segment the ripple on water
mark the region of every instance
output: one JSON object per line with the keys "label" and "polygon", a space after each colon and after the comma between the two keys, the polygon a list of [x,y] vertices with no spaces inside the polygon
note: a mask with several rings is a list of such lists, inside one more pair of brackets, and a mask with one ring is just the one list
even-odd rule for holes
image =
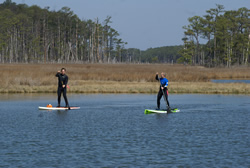
{"label": "ripple on water", "polygon": [[248,119],[250,114],[249,107],[249,96],[235,95],[170,95],[170,103],[175,106],[181,109],[181,113],[144,115],[144,108],[154,108],[156,95],[120,95],[71,95],[69,99],[77,105],[81,106],[81,110],[59,112],[53,111],[49,112],[36,110],[38,106],[48,103],[55,102],[54,96],[46,96],[46,100],[27,96],[27,98],[22,100],[4,100],[0,102],[1,109],[0,128],[1,133],[0,142],[1,149],[0,154],[1,159],[0,167],[122,167],[246,167],[250,165],[249,152],[249,132],[250,128]]}

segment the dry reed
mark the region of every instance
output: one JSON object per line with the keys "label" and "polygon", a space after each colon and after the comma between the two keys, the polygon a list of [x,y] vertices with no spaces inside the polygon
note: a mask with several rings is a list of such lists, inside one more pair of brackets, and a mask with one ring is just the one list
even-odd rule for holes
{"label": "dry reed", "polygon": [[221,68],[207,68],[195,66],[174,65],[162,64],[0,64],[1,78],[0,93],[13,93],[56,92],[57,80],[55,76],[56,72],[63,67],[67,68],[67,73],[69,77],[69,83],[70,87],[69,92],[82,93],[155,93],[158,88],[158,84],[155,80],[155,73],[165,71],[170,82],[169,91],[175,93],[242,93],[249,94],[250,91],[249,84],[218,84],[209,82],[212,79],[250,79],[249,67]]}

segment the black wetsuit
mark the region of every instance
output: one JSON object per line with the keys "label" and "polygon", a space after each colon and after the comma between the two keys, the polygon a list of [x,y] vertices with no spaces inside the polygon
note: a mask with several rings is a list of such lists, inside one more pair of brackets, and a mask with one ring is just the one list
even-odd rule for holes
{"label": "black wetsuit", "polygon": [[[68,100],[66,95],[67,89],[68,77],[67,75],[63,75],[60,73],[58,73],[54,76],[58,77],[58,92],[57,90],[58,98],[58,106],[60,107],[61,98],[61,94],[63,91],[63,95],[65,102],[66,106],[69,107],[69,105]],[[64,89],[63,86],[63,85],[65,85]]]}
{"label": "black wetsuit", "polygon": [[[165,78],[161,78],[159,80],[158,75],[157,74],[155,79],[159,81],[160,80],[161,83],[157,97],[157,108],[160,109],[160,101],[163,95],[163,91],[164,93],[168,107],[170,107],[168,99],[168,87],[167,89],[168,84],[168,80]],[[162,90],[161,87],[165,88]]]}

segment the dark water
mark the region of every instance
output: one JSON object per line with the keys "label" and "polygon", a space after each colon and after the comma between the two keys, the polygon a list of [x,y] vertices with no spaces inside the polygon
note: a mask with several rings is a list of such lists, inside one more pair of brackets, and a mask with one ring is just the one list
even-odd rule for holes
{"label": "dark water", "polygon": [[218,80],[215,79],[211,80],[211,82],[218,83],[245,83],[250,84],[250,80],[230,80],[232,79],[224,80],[226,79]]}
{"label": "dark water", "polygon": [[40,111],[36,108],[40,105],[45,105],[49,103],[56,104],[55,95],[29,95],[1,95],[0,102],[0,167],[96,167],[238,167],[250,167],[250,143],[249,139],[250,129],[250,96],[244,95],[170,95],[170,102],[173,107],[178,107],[182,112],[169,114],[158,114],[144,115],[144,108],[155,108],[155,95],[130,94],[124,95],[80,95],[74,94],[69,96],[70,104],[81,106],[80,110],[56,112]]}

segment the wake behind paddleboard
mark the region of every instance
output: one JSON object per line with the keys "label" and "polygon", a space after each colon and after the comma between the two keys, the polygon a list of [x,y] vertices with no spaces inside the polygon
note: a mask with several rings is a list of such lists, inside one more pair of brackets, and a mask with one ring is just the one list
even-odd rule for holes
{"label": "wake behind paddleboard", "polygon": [[160,113],[171,113],[180,112],[180,110],[176,108],[172,109],[170,111],[164,110],[148,109],[145,109],[144,114]]}
{"label": "wake behind paddleboard", "polygon": [[[69,108],[67,107],[43,107],[39,106],[38,109],[41,110],[69,110]],[[70,107],[70,110],[75,110],[80,109],[80,107]]]}

